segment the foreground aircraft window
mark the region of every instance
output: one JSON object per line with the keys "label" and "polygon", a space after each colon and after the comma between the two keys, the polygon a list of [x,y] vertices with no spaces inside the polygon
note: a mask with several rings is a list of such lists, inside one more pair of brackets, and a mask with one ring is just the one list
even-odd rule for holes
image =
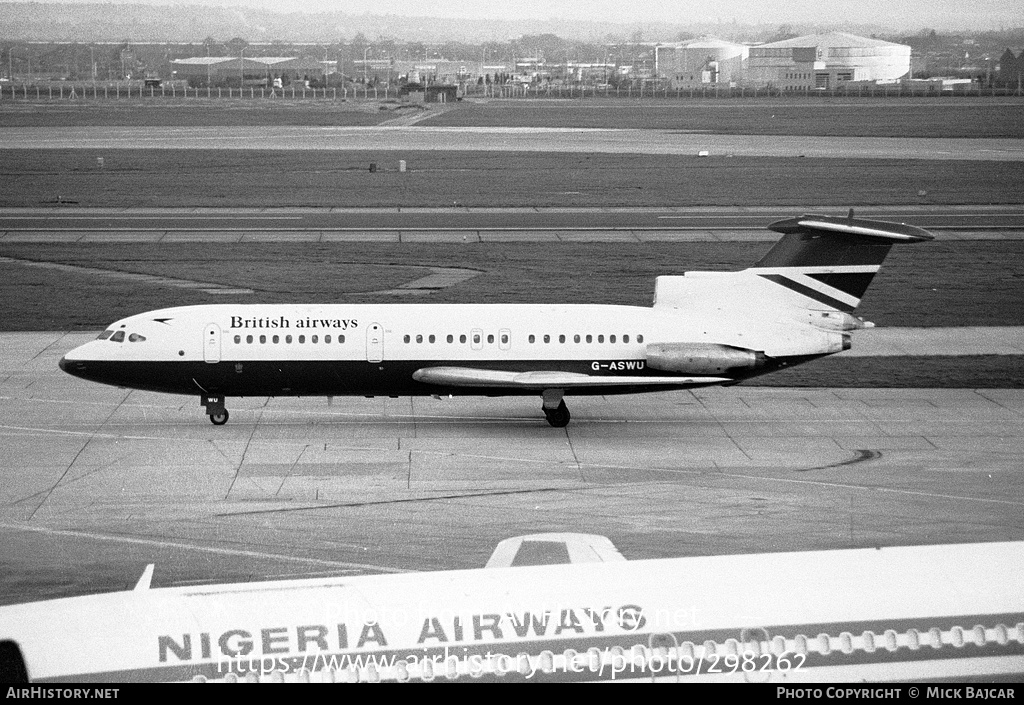
{"label": "foreground aircraft window", "polygon": [[494,335],[490,333],[487,337],[487,341],[489,345],[494,343]]}
{"label": "foreground aircraft window", "polygon": [[609,342],[613,344],[616,343],[616,336],[614,335],[610,335],[609,338]]}
{"label": "foreground aircraft window", "polygon": [[481,342],[481,338],[480,334],[474,334],[473,337],[473,343],[476,344],[480,344]]}
{"label": "foreground aircraft window", "polygon": [[298,341],[301,345],[302,344],[305,342],[305,336],[303,335],[299,335],[298,337]]}
{"label": "foreground aircraft window", "polygon": [[346,338],[345,335],[339,335],[337,341],[340,345],[341,344],[345,343]]}
{"label": "foreground aircraft window", "polygon": [[[128,338],[129,342],[141,342],[146,340],[146,338],[140,334],[131,333]],[[236,336],[236,342],[239,342],[238,339],[239,336]]]}
{"label": "foreground aircraft window", "polygon": [[602,335],[598,335],[598,339],[597,337],[598,343],[603,343],[604,341],[604,336]]}
{"label": "foreground aircraft window", "polygon": [[314,344],[318,343],[318,337],[317,335],[313,335],[312,337],[311,335],[311,343]]}
{"label": "foreground aircraft window", "polygon": [[509,335],[507,334],[502,334],[500,344],[503,345],[508,345],[509,343]]}
{"label": "foreground aircraft window", "polygon": [[548,343],[550,343],[550,335],[546,334],[543,337],[543,342],[547,344]]}
{"label": "foreground aircraft window", "polygon": [[627,334],[628,335],[623,335],[623,343],[629,343],[629,335]]}
{"label": "foreground aircraft window", "polygon": [[246,338],[246,343],[248,344],[252,344],[254,339],[252,335],[247,335]]}
{"label": "foreground aircraft window", "polygon": [[575,334],[577,335],[574,335],[574,342],[576,343],[580,343],[581,339],[580,335],[579,334]]}
{"label": "foreground aircraft window", "polygon": [[287,335],[285,339],[285,341],[287,344],[291,344],[292,342],[292,337],[291,335]]}
{"label": "foreground aircraft window", "polygon": [[111,337],[114,331],[106,330],[100,333],[97,340],[105,340]]}
{"label": "foreground aircraft window", "polygon": [[260,335],[259,341],[261,345],[266,343],[266,335]]}
{"label": "foreground aircraft window", "polygon": [[331,335],[325,335],[324,337],[324,341],[326,344],[330,344],[331,342]]}
{"label": "foreground aircraft window", "polygon": [[461,341],[459,342],[465,344],[467,339],[465,334],[461,334],[459,340]]}
{"label": "foreground aircraft window", "polygon": [[535,343],[535,336],[532,334],[531,333],[528,337],[528,342],[532,344]]}
{"label": "foreground aircraft window", "polygon": [[416,343],[420,344],[423,342],[423,338],[422,334],[418,334],[416,337]]}
{"label": "foreground aircraft window", "polygon": [[453,335],[449,334],[448,334],[446,339],[448,343],[453,343],[454,340]]}
{"label": "foreground aircraft window", "polygon": [[278,335],[274,335],[272,338],[272,342],[275,344],[278,344],[280,339]]}
{"label": "foreground aircraft window", "polygon": [[563,333],[562,335],[559,335],[559,343],[565,343],[566,341],[566,337]]}
{"label": "foreground aircraft window", "polygon": [[235,335],[234,338],[234,343],[236,344],[240,344],[241,342],[241,336],[239,335]]}
{"label": "foreground aircraft window", "polygon": [[593,340],[592,335],[588,334],[585,339],[587,344],[592,343]]}
{"label": "foreground aircraft window", "polygon": [[638,334],[637,337],[637,343],[643,343],[644,341],[644,337],[642,334]]}
{"label": "foreground aircraft window", "polygon": [[112,342],[116,342],[120,343],[124,341],[125,337],[125,331],[118,331],[112,335],[111,340]]}
{"label": "foreground aircraft window", "polygon": [[435,344],[435,336],[431,334],[428,339],[429,343],[433,344],[434,342]]}
{"label": "foreground aircraft window", "polygon": [[411,338],[410,335],[406,334],[408,335],[404,335],[403,342],[407,344],[411,342]]}

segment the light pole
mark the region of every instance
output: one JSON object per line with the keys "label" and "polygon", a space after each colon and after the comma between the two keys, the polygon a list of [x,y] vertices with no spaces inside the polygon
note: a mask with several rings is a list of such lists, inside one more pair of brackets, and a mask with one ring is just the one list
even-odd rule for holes
{"label": "light pole", "polygon": [[371,47],[366,47],[364,50],[363,66],[364,72],[364,86],[368,85],[367,70],[367,54]]}
{"label": "light pole", "polygon": [[245,47],[243,45],[240,49],[240,98],[241,96],[241,90],[244,85],[244,51]]}

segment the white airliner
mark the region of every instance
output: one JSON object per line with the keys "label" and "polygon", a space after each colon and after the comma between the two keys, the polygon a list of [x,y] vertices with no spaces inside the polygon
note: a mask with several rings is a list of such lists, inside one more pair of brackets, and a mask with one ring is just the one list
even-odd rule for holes
{"label": "white airliner", "polygon": [[696,272],[657,278],[654,304],[650,308],[608,305],[562,304],[524,305],[339,304],[323,305],[201,305],[151,311],[116,321],[95,340],[70,351],[59,367],[74,376],[122,387],[199,396],[214,425],[227,422],[226,396],[539,395],[549,424],[564,427],[570,418],[563,396],[632,393],[726,385],[850,348],[850,331],[870,325],[851,315],[893,243],[927,241],[934,236],[914,226],[853,218],[852,209],[848,217],[806,215],[770,225],[783,236],[755,266],[738,272]]}
{"label": "white airliner", "polygon": [[546,534],[520,537],[500,543],[485,569],[160,588],[150,588],[154,566],[147,567],[134,590],[0,607],[0,682],[130,682],[134,681],[317,682],[459,680],[508,681],[748,681],[773,683],[993,679],[1019,683],[1024,667],[1024,542],[988,543],[626,561],[604,536]]}

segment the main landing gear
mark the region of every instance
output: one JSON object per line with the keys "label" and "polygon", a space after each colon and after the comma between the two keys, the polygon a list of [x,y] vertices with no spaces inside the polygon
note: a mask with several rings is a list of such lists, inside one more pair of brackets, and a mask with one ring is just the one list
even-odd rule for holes
{"label": "main landing gear", "polygon": [[205,396],[201,398],[201,405],[204,406],[211,422],[215,425],[225,425],[229,418],[229,414],[224,405],[224,397],[220,396]]}
{"label": "main landing gear", "polygon": [[544,390],[542,397],[543,401],[542,408],[548,422],[552,427],[559,428],[567,426],[571,417],[570,413],[563,399],[564,390],[558,389],[554,390]]}

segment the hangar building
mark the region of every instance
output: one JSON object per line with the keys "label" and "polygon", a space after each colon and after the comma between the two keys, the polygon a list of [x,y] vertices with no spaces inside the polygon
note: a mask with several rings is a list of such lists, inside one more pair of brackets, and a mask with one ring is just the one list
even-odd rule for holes
{"label": "hangar building", "polygon": [[839,32],[829,32],[822,34],[809,35],[761,45],[750,49],[745,80],[746,85],[796,90],[833,89],[848,81],[893,82],[910,73],[911,46]]}
{"label": "hangar building", "polygon": [[294,81],[322,81],[327,73],[332,72],[335,63],[292,57],[195,57],[170,61],[176,78],[188,80],[190,86],[238,86],[240,81],[247,85],[271,86],[274,79],[281,79],[284,86]]}
{"label": "hangar building", "polygon": [[680,43],[657,46],[655,51],[656,75],[669,78],[670,88],[696,88],[720,85],[727,87],[742,81],[750,47],[713,38],[704,38]]}

